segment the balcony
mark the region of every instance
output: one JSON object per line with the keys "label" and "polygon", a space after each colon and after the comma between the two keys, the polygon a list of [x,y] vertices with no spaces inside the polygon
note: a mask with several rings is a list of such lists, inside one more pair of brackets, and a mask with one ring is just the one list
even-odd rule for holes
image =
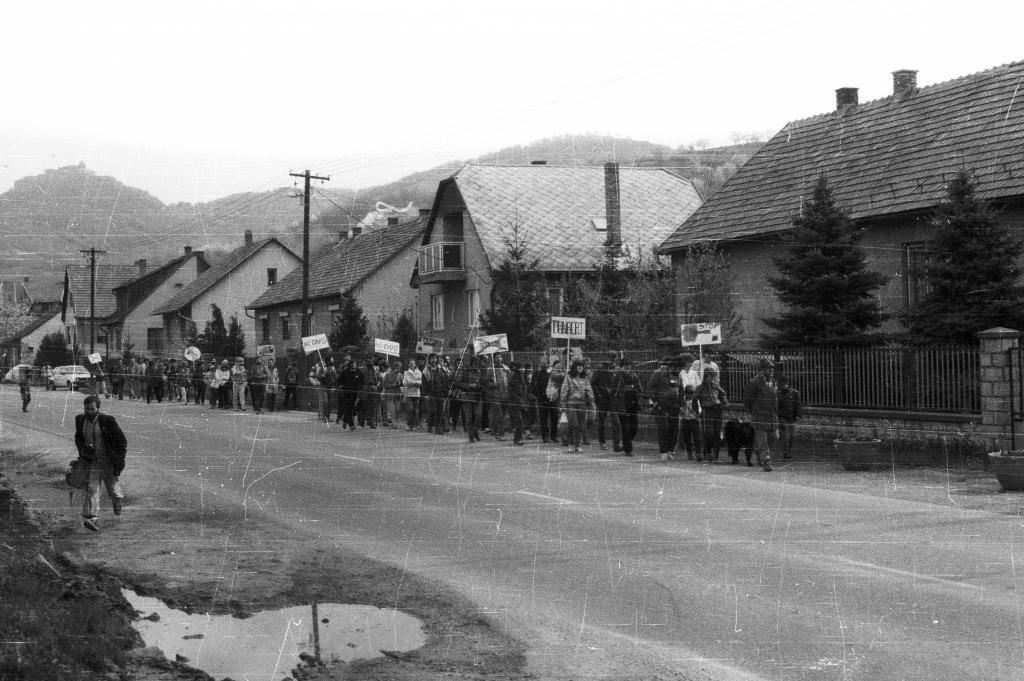
{"label": "balcony", "polygon": [[419,260],[419,283],[429,283],[445,281],[458,281],[466,279],[463,252],[464,243],[458,242],[438,242],[425,245],[421,249]]}

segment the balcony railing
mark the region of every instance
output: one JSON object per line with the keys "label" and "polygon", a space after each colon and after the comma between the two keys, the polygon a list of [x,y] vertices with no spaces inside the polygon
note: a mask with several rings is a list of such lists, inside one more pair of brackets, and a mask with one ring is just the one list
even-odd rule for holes
{"label": "balcony railing", "polygon": [[464,272],[463,243],[451,242],[437,242],[423,246],[420,253],[419,272],[421,276],[444,272]]}

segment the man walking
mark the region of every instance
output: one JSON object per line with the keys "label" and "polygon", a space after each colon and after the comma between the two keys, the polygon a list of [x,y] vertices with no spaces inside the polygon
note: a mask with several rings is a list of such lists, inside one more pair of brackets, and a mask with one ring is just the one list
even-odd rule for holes
{"label": "man walking", "polygon": [[124,468],[127,445],[126,437],[113,416],[100,414],[100,401],[96,395],[85,397],[83,414],[75,415],[75,442],[79,455],[88,465],[88,479],[82,511],[84,526],[89,530],[98,531],[98,512],[101,490],[101,486],[106,489],[115,515],[120,516],[123,496],[119,482],[119,477]]}
{"label": "man walking", "polygon": [[760,373],[748,383],[744,395],[744,405],[750,413],[752,424],[755,430],[755,452],[759,463],[765,472],[771,472],[771,447],[778,439],[778,389],[774,376],[774,363],[766,358],[761,358],[758,365]]}

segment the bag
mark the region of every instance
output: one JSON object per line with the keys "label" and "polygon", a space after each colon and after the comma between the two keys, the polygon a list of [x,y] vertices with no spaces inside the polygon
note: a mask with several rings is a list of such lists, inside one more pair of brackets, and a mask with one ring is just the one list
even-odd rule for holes
{"label": "bag", "polygon": [[81,458],[77,458],[69,463],[69,467],[65,474],[65,481],[68,486],[74,489],[85,489],[88,485],[90,470],[89,462]]}

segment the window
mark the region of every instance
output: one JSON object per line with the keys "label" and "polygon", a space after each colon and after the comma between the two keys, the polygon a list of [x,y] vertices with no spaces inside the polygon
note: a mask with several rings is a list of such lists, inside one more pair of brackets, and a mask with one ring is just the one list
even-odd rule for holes
{"label": "window", "polygon": [[271,339],[270,322],[269,317],[264,316],[259,320],[260,324],[261,343],[265,344],[269,344]]}
{"label": "window", "polygon": [[281,336],[282,340],[289,340],[291,337],[289,322],[289,316],[280,316]]}
{"label": "window", "polygon": [[547,313],[549,315],[559,316],[562,314],[563,306],[563,289],[559,287],[551,287],[546,289],[546,293],[548,306]]}
{"label": "window", "polygon": [[444,294],[439,295],[432,295],[430,299],[431,303],[431,326],[432,330],[444,330]]}
{"label": "window", "polygon": [[274,286],[277,281],[277,268],[267,268],[267,286]]}
{"label": "window", "polygon": [[909,243],[904,245],[905,287],[905,302],[907,307],[913,307],[926,297],[930,292],[930,287],[926,275],[927,268],[931,261],[931,254],[926,243]]}
{"label": "window", "polygon": [[466,292],[467,300],[467,327],[472,328],[479,324],[480,307],[479,290],[470,290]]}

